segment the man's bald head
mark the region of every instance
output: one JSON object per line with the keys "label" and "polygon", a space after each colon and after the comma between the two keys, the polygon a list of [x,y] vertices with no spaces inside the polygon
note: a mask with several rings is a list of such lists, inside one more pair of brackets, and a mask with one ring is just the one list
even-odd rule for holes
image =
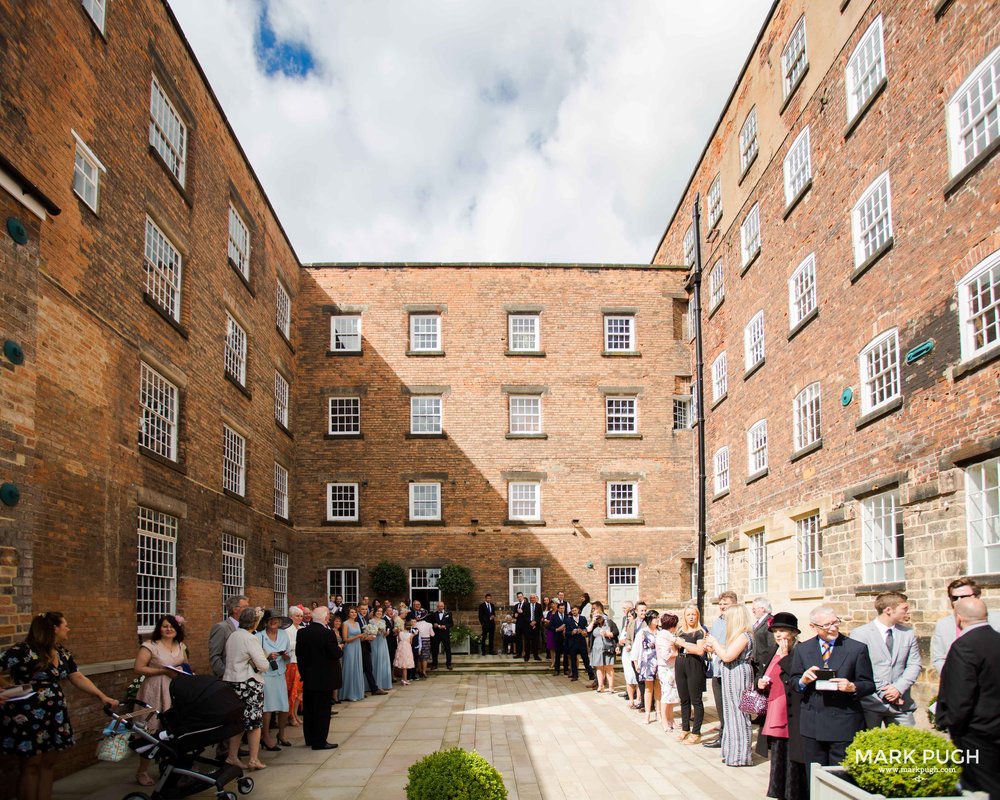
{"label": "man's bald head", "polygon": [[959,625],[963,629],[975,624],[987,621],[987,610],[985,602],[979,597],[969,597],[958,600],[954,605],[954,609]]}
{"label": "man's bald head", "polygon": [[315,609],[313,609],[312,614],[313,619],[321,624],[327,624],[329,617],[329,609],[325,606],[319,606]]}

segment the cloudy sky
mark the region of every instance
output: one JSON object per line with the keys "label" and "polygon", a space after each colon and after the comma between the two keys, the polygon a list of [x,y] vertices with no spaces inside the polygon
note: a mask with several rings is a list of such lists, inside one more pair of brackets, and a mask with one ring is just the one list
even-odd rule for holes
{"label": "cloudy sky", "polygon": [[457,261],[648,262],[764,19],[771,0],[395,0],[169,0],[302,261]]}

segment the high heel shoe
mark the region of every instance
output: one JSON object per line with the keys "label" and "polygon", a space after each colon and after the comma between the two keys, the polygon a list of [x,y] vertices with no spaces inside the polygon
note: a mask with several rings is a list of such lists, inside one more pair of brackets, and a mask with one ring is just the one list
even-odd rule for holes
{"label": "high heel shoe", "polygon": [[282,747],[291,747],[292,743],[285,739],[278,737],[276,740],[278,745]]}
{"label": "high heel shoe", "polygon": [[264,750],[271,752],[280,752],[281,748],[277,745],[270,745],[265,742],[261,742],[261,745]]}
{"label": "high heel shoe", "polygon": [[262,770],[266,768],[266,765],[258,760],[251,760],[247,763],[250,770]]}

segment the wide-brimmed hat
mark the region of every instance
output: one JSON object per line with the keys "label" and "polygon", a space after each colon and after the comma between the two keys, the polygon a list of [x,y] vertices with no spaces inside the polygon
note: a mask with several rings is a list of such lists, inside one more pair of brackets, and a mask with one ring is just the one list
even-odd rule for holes
{"label": "wide-brimmed hat", "polygon": [[258,630],[265,630],[268,622],[272,619],[277,619],[279,622],[279,628],[286,629],[292,626],[293,622],[290,617],[277,614],[268,609],[265,609],[258,625]]}
{"label": "wide-brimmed hat", "polygon": [[769,628],[773,630],[776,628],[788,629],[793,630],[796,634],[800,633],[796,616],[788,612],[779,612],[774,614],[769,624]]}

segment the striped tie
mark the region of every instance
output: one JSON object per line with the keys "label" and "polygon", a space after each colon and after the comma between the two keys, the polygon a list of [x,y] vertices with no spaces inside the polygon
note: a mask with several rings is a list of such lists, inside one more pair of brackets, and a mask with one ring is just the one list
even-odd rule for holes
{"label": "striped tie", "polygon": [[821,654],[823,662],[823,667],[827,669],[831,655],[832,649],[832,645],[828,643],[824,642],[821,645]]}

